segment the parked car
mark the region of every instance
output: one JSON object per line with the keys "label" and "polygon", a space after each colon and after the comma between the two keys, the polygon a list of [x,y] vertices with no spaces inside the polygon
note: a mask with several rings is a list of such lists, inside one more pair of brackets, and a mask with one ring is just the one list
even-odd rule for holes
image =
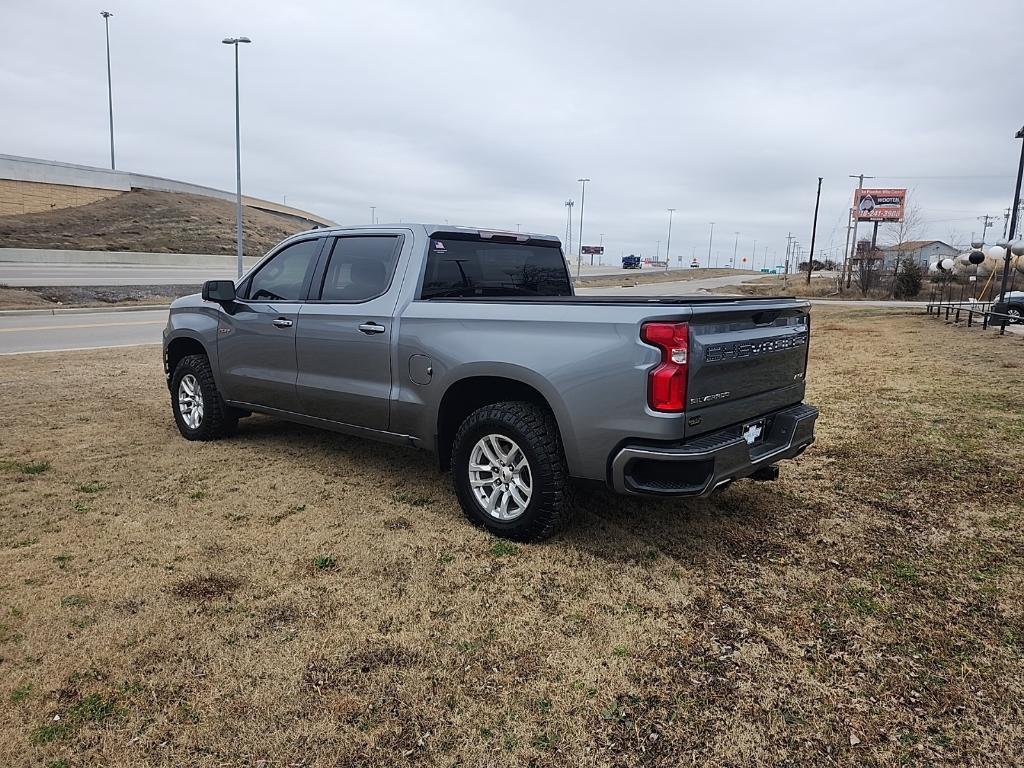
{"label": "parked car", "polygon": [[314,230],[287,238],[238,281],[208,280],[201,293],[173,302],[163,337],[165,371],[176,426],[187,440],[211,440],[233,434],[239,419],[253,412],[434,452],[441,468],[451,470],[458,499],[469,519],[500,536],[526,541],[547,537],[566,523],[571,511],[574,482],[592,482],[626,495],[702,497],[740,478],[775,479],[778,461],[799,455],[814,441],[815,407],[803,403],[809,334],[808,303],[790,298],[576,296],[558,238],[444,226],[404,225]]}
{"label": "parked car", "polygon": [[997,315],[1008,315],[1010,323],[1020,323],[1024,321],[1024,291],[1008,291],[1000,301],[996,301],[992,306],[991,311],[997,316],[992,319],[997,323],[1002,319]]}

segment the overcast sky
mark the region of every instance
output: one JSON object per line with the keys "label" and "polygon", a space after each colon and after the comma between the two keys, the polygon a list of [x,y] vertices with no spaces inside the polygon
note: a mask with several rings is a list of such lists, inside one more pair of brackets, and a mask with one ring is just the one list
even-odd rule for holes
{"label": "overcast sky", "polygon": [[741,254],[783,254],[789,230],[809,247],[816,178],[824,177],[817,247],[842,249],[854,173],[876,175],[875,186],[908,186],[926,221],[923,237],[969,239],[981,214],[1000,214],[1009,206],[1020,144],[1011,138],[1024,119],[1024,4],[1019,0],[883,2],[674,2],[524,1],[227,2],[112,0],[1,0],[0,152],[100,166],[109,160],[102,9],[110,10],[117,167],[228,189],[234,186],[233,63],[223,36],[248,35],[254,41],[241,52],[242,166],[244,192],[303,207],[344,223],[368,223],[372,204],[382,221],[433,221],[565,234],[565,199],[575,199],[573,241],[579,236],[580,176],[588,176],[583,241],[596,244],[601,232],[612,260],[623,252],[664,253],[669,207],[674,207],[672,256],[707,261],[709,221],[715,221],[712,261],[729,259],[738,230]]}

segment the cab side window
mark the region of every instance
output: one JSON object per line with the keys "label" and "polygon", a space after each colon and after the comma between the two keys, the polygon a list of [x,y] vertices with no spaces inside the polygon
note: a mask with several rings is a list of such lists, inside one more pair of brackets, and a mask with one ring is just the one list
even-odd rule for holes
{"label": "cab side window", "polygon": [[336,238],[325,273],[320,298],[323,302],[363,302],[380,296],[387,291],[394,273],[401,244],[400,236],[352,236]]}
{"label": "cab side window", "polygon": [[321,239],[312,239],[298,242],[288,246],[271,258],[252,278],[247,295],[248,299],[254,301],[301,301],[305,299],[307,286],[320,248]]}

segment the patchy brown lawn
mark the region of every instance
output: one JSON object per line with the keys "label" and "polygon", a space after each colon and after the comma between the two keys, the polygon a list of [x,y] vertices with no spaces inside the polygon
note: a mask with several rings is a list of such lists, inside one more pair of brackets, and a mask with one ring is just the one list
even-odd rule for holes
{"label": "patchy brown lawn", "polygon": [[176,436],[156,348],[6,357],[0,368],[0,766],[494,765],[1006,765],[1019,763],[1024,735],[1024,568],[1024,419],[1020,390],[1024,341],[871,309],[814,309],[810,399],[822,407],[819,442],[772,484],[739,483],[715,500],[694,503],[634,501],[595,491],[584,495],[576,527],[548,544],[516,547],[464,523],[449,484],[424,455],[259,418],[245,420],[237,439],[193,445]]}

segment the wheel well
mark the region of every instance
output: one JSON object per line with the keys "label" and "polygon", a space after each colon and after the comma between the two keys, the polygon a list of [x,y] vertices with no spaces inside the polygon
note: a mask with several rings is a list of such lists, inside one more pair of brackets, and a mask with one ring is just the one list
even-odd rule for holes
{"label": "wheel well", "polygon": [[198,354],[208,356],[207,352],[203,344],[194,338],[186,337],[179,337],[171,341],[168,345],[166,353],[166,370],[169,381],[180,361],[185,357]]}
{"label": "wheel well", "polygon": [[537,389],[520,381],[501,377],[480,376],[463,379],[455,383],[445,392],[439,408],[436,439],[439,464],[442,471],[449,469],[452,445],[455,435],[465,418],[480,407],[498,402],[513,401],[526,401],[540,406],[553,413],[546,399]]}

